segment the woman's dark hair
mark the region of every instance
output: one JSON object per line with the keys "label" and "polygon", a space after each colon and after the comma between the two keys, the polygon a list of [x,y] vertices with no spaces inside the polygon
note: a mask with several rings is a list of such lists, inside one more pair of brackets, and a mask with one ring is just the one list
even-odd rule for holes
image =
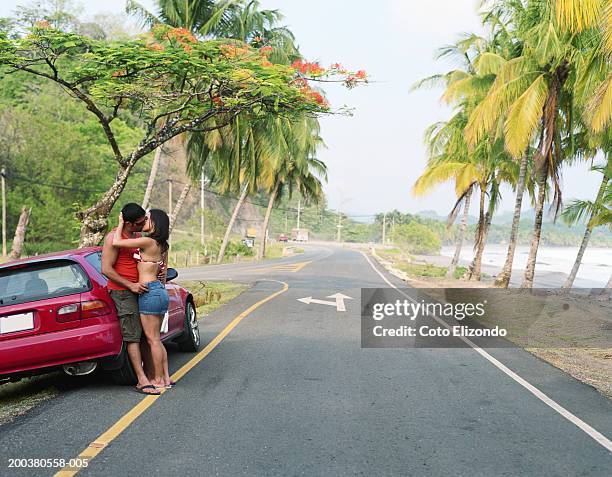
{"label": "woman's dark hair", "polygon": [[169,235],[169,217],[165,211],[158,209],[152,209],[148,212],[153,223],[154,229],[149,235],[149,237],[155,240],[160,246],[163,254],[169,249],[168,241]]}

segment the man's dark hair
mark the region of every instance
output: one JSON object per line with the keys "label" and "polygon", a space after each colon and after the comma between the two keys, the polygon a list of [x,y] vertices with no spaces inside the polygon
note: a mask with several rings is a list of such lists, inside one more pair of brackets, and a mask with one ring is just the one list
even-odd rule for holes
{"label": "man's dark hair", "polygon": [[165,211],[158,209],[151,209],[149,212],[154,229],[149,235],[149,237],[157,241],[160,246],[163,254],[169,249],[168,239],[169,237],[169,217]]}
{"label": "man's dark hair", "polygon": [[125,222],[133,223],[144,217],[146,215],[146,211],[139,205],[135,203],[128,203],[123,207],[121,211]]}

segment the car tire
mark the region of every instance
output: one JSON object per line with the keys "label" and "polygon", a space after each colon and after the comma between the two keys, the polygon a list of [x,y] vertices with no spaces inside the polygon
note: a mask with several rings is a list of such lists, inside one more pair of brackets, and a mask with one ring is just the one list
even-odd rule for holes
{"label": "car tire", "polygon": [[127,354],[125,347],[122,351],[123,357],[123,363],[121,367],[115,370],[110,371],[111,377],[115,384],[122,385],[135,385],[137,382],[137,378]]}
{"label": "car tire", "polygon": [[194,352],[199,350],[201,341],[199,330],[199,325],[197,319],[197,314],[194,306],[191,301],[187,301],[185,310],[184,331],[183,337],[177,343],[180,350],[186,352]]}

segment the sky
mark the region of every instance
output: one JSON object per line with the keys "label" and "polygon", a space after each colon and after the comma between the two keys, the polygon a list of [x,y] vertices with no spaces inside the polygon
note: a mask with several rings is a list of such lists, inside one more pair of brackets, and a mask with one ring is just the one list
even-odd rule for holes
{"label": "sky", "polygon": [[[329,180],[325,187],[329,208],[339,208],[358,220],[369,221],[374,213],[396,209],[406,213],[432,210],[442,215],[447,214],[456,200],[452,184],[441,186],[428,196],[417,198],[411,194],[411,187],[426,165],[426,152],[423,142],[424,132],[429,125],[450,118],[451,110],[439,100],[443,91],[437,89],[412,91],[411,86],[421,78],[453,69],[452,63],[435,60],[436,49],[455,41],[465,32],[482,32],[477,11],[478,0],[379,0],[375,2],[360,0],[260,0],[262,8],[279,9],[284,15],[284,22],[294,33],[303,55],[310,61],[319,61],[324,67],[337,62],[352,70],[366,69],[372,83],[349,91],[338,85],[326,86],[327,96],[333,107],[349,106],[354,111],[351,117],[337,115],[323,118],[321,132],[327,148],[319,150],[318,157],[327,164]],[[573,198],[594,199],[601,177],[596,173],[590,172],[588,164],[582,163],[562,171],[565,201]],[[97,13],[123,11],[125,0],[81,1],[85,17]],[[1,0],[0,16],[9,16],[18,4],[31,3],[26,0]],[[500,212],[514,209],[514,195],[509,188],[503,188]],[[141,0],[141,4],[153,8],[153,0]],[[475,205],[470,214],[478,215]]]}

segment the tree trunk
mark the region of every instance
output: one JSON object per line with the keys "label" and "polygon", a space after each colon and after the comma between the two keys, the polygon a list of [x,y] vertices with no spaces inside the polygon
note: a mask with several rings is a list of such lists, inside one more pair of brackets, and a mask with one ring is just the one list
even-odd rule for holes
{"label": "tree trunk", "polygon": [[605,288],[610,289],[612,289],[612,273]]}
{"label": "tree trunk", "polygon": [[467,193],[465,197],[464,206],[464,211],[460,228],[459,235],[454,255],[447,273],[447,277],[452,278],[459,261],[463,243],[465,234],[467,227],[469,210],[471,199],[472,190],[470,189]]}
{"label": "tree trunk", "polygon": [[185,186],[179,198],[175,207],[170,216],[170,225],[169,230],[170,228],[170,234],[174,226],[179,213],[184,204],[189,193],[192,187],[191,182],[188,182]]}
{"label": "tree trunk", "polygon": [[108,225],[108,217],[112,209],[126,185],[130,173],[134,166],[135,162],[131,161],[126,166],[120,168],[117,174],[115,181],[108,191],[99,199],[97,203],[84,211],[77,212],[76,216],[82,223],[80,233],[80,237],[79,248],[97,246],[104,238]]}
{"label": "tree trunk", "polygon": [[511,277],[513,261],[518,239],[518,232],[519,228],[523,197],[526,184],[528,158],[527,153],[521,160],[516,196],[514,212],[506,260],[501,273],[496,278],[495,283],[495,287],[508,288]]}
{"label": "tree trunk", "polygon": [[480,199],[480,205],[478,231],[474,258],[466,274],[466,278],[470,280],[474,279],[480,282],[481,276],[481,271],[482,257],[486,240],[490,219],[489,214],[485,212],[486,188],[481,186]]}
{"label": "tree trunk", "polygon": [[151,169],[145,193],[142,204],[142,208],[146,210],[149,205],[150,199],[153,187],[158,170],[161,157],[163,153],[163,146],[159,146],[156,150]]}
{"label": "tree trunk", "polygon": [[535,216],[534,231],[528,259],[521,288],[533,288],[533,283],[538,250],[541,236],[543,213],[546,194],[546,185],[548,173],[548,167],[546,166],[539,172],[538,187],[538,196],[536,205]]}
{"label": "tree trunk", "polygon": [[[581,263],[591,235],[594,228],[593,215],[591,215],[587,224],[584,236],[575,261],[572,269],[567,279],[562,288],[564,289],[568,289],[572,288],[574,282]],[[596,205],[600,204],[609,181],[609,178],[604,174],[601,185],[594,203]]]}
{"label": "tree trunk", "polygon": [[280,180],[277,180],[275,187],[270,197],[264,220],[262,228],[262,237],[259,246],[257,257],[258,260],[265,258],[266,241],[269,221],[271,216],[272,209],[277,195],[280,184]]}
{"label": "tree trunk", "polygon": [[225,233],[223,241],[217,259],[217,263],[222,263],[226,249],[229,242],[229,238],[234,224],[240,210],[246,198],[248,191],[248,185],[245,185],[243,189],[239,199],[236,205]]}
{"label": "tree trunk", "polygon": [[15,234],[9,258],[13,260],[20,258],[25,238],[26,232],[32,209],[24,205],[21,212],[17,228]]}
{"label": "tree trunk", "polygon": [[536,205],[536,213],[534,227],[534,232],[527,264],[521,288],[532,288],[535,273],[535,269],[542,228],[542,220],[546,191],[546,185],[549,174],[554,174],[556,166],[552,166],[553,158],[553,148],[557,122],[559,101],[562,87],[567,79],[569,71],[569,64],[565,62],[556,69],[544,107],[542,120],[543,131],[540,150],[536,156],[535,169],[538,180],[538,197]]}

